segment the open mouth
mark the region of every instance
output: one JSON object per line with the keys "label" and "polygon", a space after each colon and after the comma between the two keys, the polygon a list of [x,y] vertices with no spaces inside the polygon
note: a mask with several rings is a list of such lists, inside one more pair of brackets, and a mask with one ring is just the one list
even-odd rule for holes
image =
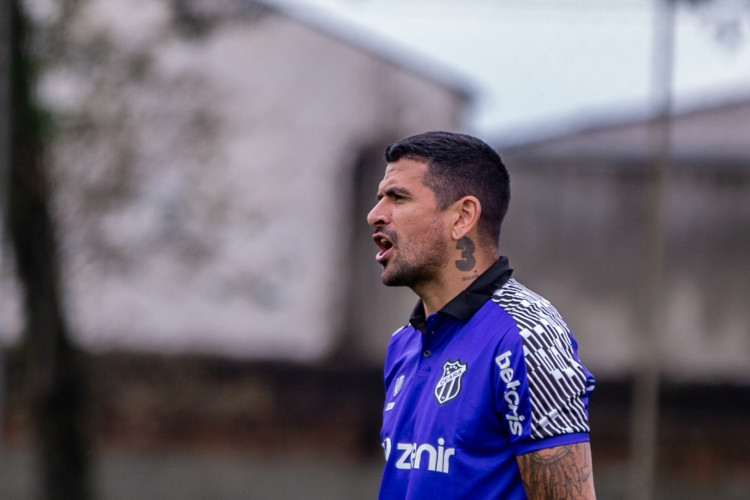
{"label": "open mouth", "polygon": [[373,235],[373,240],[378,247],[379,251],[376,256],[376,260],[381,263],[387,259],[388,255],[393,247],[393,244],[389,238],[385,236],[381,233],[376,233],[378,234]]}

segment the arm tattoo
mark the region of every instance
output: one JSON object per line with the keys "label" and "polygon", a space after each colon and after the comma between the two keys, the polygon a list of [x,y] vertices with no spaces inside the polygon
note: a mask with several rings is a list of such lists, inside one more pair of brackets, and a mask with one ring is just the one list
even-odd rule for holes
{"label": "arm tattoo", "polygon": [[456,267],[461,271],[469,271],[473,269],[476,263],[476,261],[474,257],[475,245],[469,237],[464,237],[458,241],[456,248],[462,251],[461,260],[456,260],[455,263]]}
{"label": "arm tattoo", "polygon": [[529,499],[567,499],[594,498],[593,487],[592,462],[588,443],[579,443],[571,445],[561,446],[519,456],[518,460],[523,481]]}

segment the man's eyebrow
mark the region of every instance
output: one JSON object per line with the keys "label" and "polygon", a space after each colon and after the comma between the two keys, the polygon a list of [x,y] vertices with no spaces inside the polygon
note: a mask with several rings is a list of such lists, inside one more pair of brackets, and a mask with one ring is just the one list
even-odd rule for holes
{"label": "man's eyebrow", "polygon": [[396,195],[407,196],[411,193],[405,188],[397,186],[391,186],[384,190],[384,194],[379,192],[376,196],[378,201],[385,196],[392,196]]}

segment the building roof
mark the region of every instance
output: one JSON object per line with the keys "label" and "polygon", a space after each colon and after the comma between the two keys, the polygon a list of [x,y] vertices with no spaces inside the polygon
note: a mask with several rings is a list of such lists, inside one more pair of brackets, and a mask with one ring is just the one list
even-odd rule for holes
{"label": "building roof", "polygon": [[[750,166],[750,97],[746,97],[698,106],[674,113],[668,125],[671,129],[670,156],[673,160],[704,162],[740,163]],[[510,156],[541,160],[565,157],[596,160],[605,158],[622,160],[645,161],[654,157],[658,143],[658,120],[651,116],[610,123],[593,125],[553,136],[503,148],[504,153]]]}
{"label": "building roof", "polygon": [[313,5],[305,4],[290,0],[241,0],[245,2],[262,4],[288,18],[305,25],[325,35],[332,37],[388,62],[400,68],[411,72],[451,89],[464,99],[470,101],[476,93],[475,87],[470,82],[469,78],[432,60],[426,55],[417,53],[390,40],[385,39],[361,27],[352,24],[334,13]]}

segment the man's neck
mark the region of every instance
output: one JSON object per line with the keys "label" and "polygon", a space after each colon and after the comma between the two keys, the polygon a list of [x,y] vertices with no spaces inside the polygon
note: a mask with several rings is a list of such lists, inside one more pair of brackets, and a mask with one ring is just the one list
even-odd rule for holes
{"label": "man's neck", "polygon": [[440,278],[413,290],[421,298],[425,312],[425,316],[427,317],[443,308],[449,302],[467,288],[475,280],[497,261],[498,256],[494,254],[490,255],[482,256],[477,255],[476,263],[469,271],[463,271],[452,263],[447,266]]}

